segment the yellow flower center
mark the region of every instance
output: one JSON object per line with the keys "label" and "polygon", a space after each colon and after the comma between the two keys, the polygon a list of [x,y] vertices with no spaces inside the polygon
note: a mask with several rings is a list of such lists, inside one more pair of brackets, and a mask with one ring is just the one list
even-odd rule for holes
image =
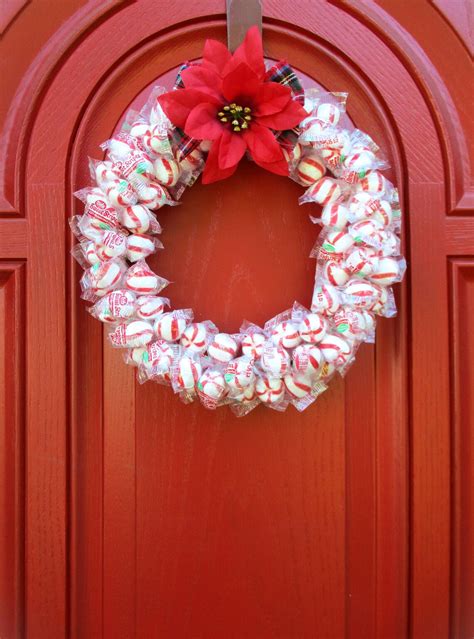
{"label": "yellow flower center", "polygon": [[252,119],[251,110],[248,106],[242,106],[235,103],[231,103],[222,107],[222,109],[217,114],[220,121],[225,124],[227,123],[231,125],[234,132],[240,132],[248,129],[249,124]]}

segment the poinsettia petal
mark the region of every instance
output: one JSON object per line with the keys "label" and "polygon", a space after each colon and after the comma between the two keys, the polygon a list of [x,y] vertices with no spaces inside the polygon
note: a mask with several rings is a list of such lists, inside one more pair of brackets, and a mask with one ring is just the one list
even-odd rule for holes
{"label": "poinsettia petal", "polygon": [[253,158],[257,163],[262,162],[271,163],[280,161],[284,157],[280,146],[272,132],[267,128],[253,121],[249,129],[242,134]]}
{"label": "poinsettia petal", "polygon": [[240,63],[224,76],[222,82],[222,91],[225,98],[229,101],[238,99],[244,101],[253,101],[256,94],[261,84],[255,72],[245,63]]}
{"label": "poinsettia petal", "polygon": [[270,115],[260,116],[257,117],[257,121],[264,126],[280,131],[293,128],[299,124],[307,115],[307,113],[301,105],[293,100],[291,100],[286,107],[279,112]]}
{"label": "poinsettia petal", "polygon": [[254,159],[256,164],[268,171],[277,174],[277,175],[288,176],[289,172],[288,163],[283,159],[276,162],[270,163],[264,162]]}
{"label": "poinsettia petal", "polygon": [[194,107],[201,103],[210,103],[215,102],[217,106],[219,103],[216,99],[196,89],[191,88],[189,89],[177,89],[163,94],[157,98],[159,103],[169,120],[178,127],[183,128],[187,118]]}
{"label": "poinsettia petal", "polygon": [[193,108],[189,114],[184,127],[185,133],[190,137],[201,140],[214,140],[220,137],[224,131],[224,127],[217,118],[217,109],[216,105],[202,103]]}
{"label": "poinsettia petal", "polygon": [[228,169],[238,164],[242,158],[247,148],[247,144],[240,134],[231,132],[229,129],[224,129],[220,142],[218,162],[221,169]]}
{"label": "poinsettia petal", "polygon": [[256,74],[259,78],[263,78],[265,74],[265,66],[263,56],[263,47],[261,34],[257,26],[253,26],[248,30],[243,42],[236,50],[233,55],[234,59],[246,63]]}
{"label": "poinsettia petal", "polygon": [[203,66],[215,68],[220,73],[231,58],[233,56],[224,44],[215,40],[209,39],[205,42],[203,54]]}
{"label": "poinsettia petal", "polygon": [[261,116],[271,115],[281,111],[286,108],[291,99],[291,89],[275,82],[268,82],[261,85],[255,97],[254,104],[254,115]]}
{"label": "poinsettia petal", "polygon": [[222,103],[223,99],[220,91],[221,85],[221,77],[215,69],[207,68],[197,65],[189,66],[181,72],[181,77],[186,88],[194,88],[202,91],[207,94],[211,95]]}
{"label": "poinsettia petal", "polygon": [[209,184],[221,180],[231,176],[235,171],[237,167],[237,164],[227,169],[220,169],[218,160],[221,140],[219,138],[213,142],[208,154],[202,177],[202,184]]}

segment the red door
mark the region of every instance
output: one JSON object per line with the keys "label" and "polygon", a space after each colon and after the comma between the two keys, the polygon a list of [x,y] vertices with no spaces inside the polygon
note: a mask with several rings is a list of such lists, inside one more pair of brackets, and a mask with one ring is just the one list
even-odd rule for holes
{"label": "red door", "polygon": [[[139,386],[78,298],[78,270],[69,254],[72,241],[66,222],[77,205],[71,193],[87,182],[86,160],[111,133],[137,95],[184,60],[198,57],[206,36],[225,40],[224,1],[166,3],[161,0],[66,2],[6,2],[2,19],[3,140],[0,177],[0,268],[1,402],[0,637],[11,638],[187,638],[289,639],[358,637],[440,639],[474,636],[473,545],[472,401],[470,397],[474,344],[468,318],[474,310],[474,224],[468,141],[471,80],[468,3],[458,2],[337,1],[264,2],[264,42],[269,58],[287,57],[298,70],[330,90],[349,91],[349,117],[382,145],[391,161],[393,179],[401,188],[405,214],[404,243],[410,271],[398,294],[399,318],[379,322],[376,348],[365,344],[345,381],[338,381],[304,414],[259,409],[241,421],[225,411],[210,413],[198,406],[184,406],[166,389],[150,384]],[[210,317],[224,330],[235,331],[244,317],[259,323],[297,300],[307,305],[314,265],[305,258],[314,240],[314,229],[296,203],[298,186],[244,165],[230,181],[189,191],[182,206],[162,216],[166,249],[156,260],[161,274],[176,282],[168,291],[176,307],[192,306],[202,318]]]}

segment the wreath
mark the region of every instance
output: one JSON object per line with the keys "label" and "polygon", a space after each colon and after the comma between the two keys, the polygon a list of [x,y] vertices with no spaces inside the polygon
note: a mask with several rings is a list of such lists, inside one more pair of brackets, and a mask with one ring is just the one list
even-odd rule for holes
{"label": "wreath", "polygon": [[[291,403],[301,412],[323,392],[336,372],[344,375],[354,360],[359,344],[374,341],[376,315],[391,317],[397,313],[391,285],[401,280],[407,264],[399,252],[401,215],[397,190],[381,172],[388,165],[380,149],[368,135],[352,126],[345,112],[347,94],[326,93],[315,88],[304,90],[294,70],[284,61],[266,65],[259,30],[253,26],[233,55],[221,42],[207,40],[201,61],[182,65],[172,92],[156,86],[141,112],[129,111],[119,133],[102,145],[106,160],[89,160],[93,185],[74,194],[86,205],[82,215],[71,218],[71,228],[79,240],[72,252],[85,270],[81,280],[82,297],[91,302],[90,314],[110,326],[109,340],[114,347],[125,349],[125,361],[138,369],[138,381],[152,380],[170,386],[186,404],[198,398],[207,409],[228,404],[237,415],[244,415],[261,403],[282,412]],[[231,176],[244,156],[270,172],[290,177],[306,189],[298,201],[322,207],[321,217],[310,216],[313,223],[323,225],[311,255],[316,259],[315,285],[310,310],[297,303],[260,327],[245,320],[238,334],[221,333],[210,320],[195,322],[192,309],[171,310],[169,300],[159,294],[169,282],[150,268],[145,259],[163,246],[157,237],[162,230],[154,212],[164,206],[176,206],[186,188],[192,186],[201,174],[204,185]]]}

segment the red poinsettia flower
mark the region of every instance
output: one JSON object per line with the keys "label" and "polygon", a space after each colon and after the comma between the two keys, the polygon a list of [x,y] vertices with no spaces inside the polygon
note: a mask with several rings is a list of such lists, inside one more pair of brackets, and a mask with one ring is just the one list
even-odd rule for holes
{"label": "red poinsettia flower", "polygon": [[291,129],[301,122],[307,115],[301,105],[292,99],[291,89],[276,82],[267,81],[261,36],[257,27],[252,27],[247,33],[244,41],[232,55],[222,43],[208,39],[205,44],[202,63],[190,66],[181,73],[184,87],[159,96],[159,102],[170,121],[194,139],[212,141],[203,175],[203,183],[209,183],[226,178],[233,174],[247,150],[258,165],[276,174],[288,175],[288,165],[273,132]]}

